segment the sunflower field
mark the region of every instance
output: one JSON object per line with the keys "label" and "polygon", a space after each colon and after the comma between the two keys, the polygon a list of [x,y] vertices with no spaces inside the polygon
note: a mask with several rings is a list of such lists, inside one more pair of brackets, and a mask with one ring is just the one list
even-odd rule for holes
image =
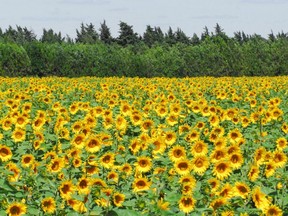
{"label": "sunflower field", "polygon": [[85,215],[128,216],[141,215],[172,216],[199,215],[288,215],[288,168],[287,161],[288,143],[288,77],[249,77],[233,78],[229,77],[217,78],[208,77],[196,78],[99,78],[91,77],[71,78],[47,77],[45,78],[1,78],[0,111],[0,215],[16,216],[21,215],[62,215],[68,216]]}

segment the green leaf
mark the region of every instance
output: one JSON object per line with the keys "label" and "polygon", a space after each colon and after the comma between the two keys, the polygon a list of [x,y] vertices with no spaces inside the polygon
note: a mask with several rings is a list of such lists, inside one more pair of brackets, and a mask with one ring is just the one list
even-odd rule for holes
{"label": "green leaf", "polygon": [[133,210],[125,209],[116,209],[113,211],[117,213],[115,214],[121,216],[123,215],[128,216],[140,216],[141,214]]}

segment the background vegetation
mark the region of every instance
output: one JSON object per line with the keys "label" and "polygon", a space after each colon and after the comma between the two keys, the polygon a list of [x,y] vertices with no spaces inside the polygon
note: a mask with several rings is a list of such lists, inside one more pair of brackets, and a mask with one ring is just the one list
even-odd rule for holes
{"label": "background vegetation", "polygon": [[211,33],[206,26],[203,32],[199,37],[196,33],[189,37],[179,27],[175,32],[171,28],[164,34],[160,27],[152,27],[148,25],[143,35],[135,34],[133,27],[121,21],[119,25],[119,35],[115,38],[111,36],[110,30],[104,21],[97,31],[93,24],[81,24],[80,29],[76,30],[77,35],[74,40],[68,36],[63,37],[61,33],[54,32],[53,29],[44,29],[41,37],[37,38],[33,31],[19,26],[9,28],[4,31],[0,28],[0,75],[9,77],[16,76],[66,76],[70,77],[87,76],[103,76],[155,77],[162,76],[169,77],[214,76],[269,76],[288,75],[288,33],[282,32],[275,35],[272,31],[266,39],[260,35],[248,35],[243,32],[235,32],[233,37],[228,37],[219,24],[216,24],[215,28]]}

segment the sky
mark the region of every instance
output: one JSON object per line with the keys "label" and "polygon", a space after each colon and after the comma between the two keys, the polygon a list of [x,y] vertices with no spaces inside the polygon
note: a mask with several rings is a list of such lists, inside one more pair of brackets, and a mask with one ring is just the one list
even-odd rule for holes
{"label": "sky", "polygon": [[243,31],[247,34],[259,34],[265,37],[272,31],[276,33],[283,31],[284,33],[288,33],[288,0],[0,0],[0,29],[5,30],[10,25],[14,28],[18,25],[34,31],[38,39],[43,34],[43,28],[52,29],[57,32],[61,31],[64,37],[67,33],[71,38],[76,38],[76,29],[79,29],[82,22],[85,24],[93,23],[98,31],[100,25],[105,20],[107,25],[110,29],[112,36],[116,38],[119,34],[119,23],[122,21],[133,26],[134,31],[141,35],[145,32],[147,25],[160,27],[165,34],[170,26],[175,31],[179,28],[191,38],[195,32],[199,37],[206,25],[210,31],[214,31],[217,22],[222,27],[228,36],[233,36],[235,31]]}

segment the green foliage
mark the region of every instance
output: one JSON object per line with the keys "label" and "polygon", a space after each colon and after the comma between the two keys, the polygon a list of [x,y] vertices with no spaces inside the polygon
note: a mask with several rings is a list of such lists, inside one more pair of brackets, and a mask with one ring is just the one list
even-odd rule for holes
{"label": "green foliage", "polygon": [[21,76],[26,75],[30,70],[30,60],[24,48],[15,44],[9,43],[0,43],[0,75],[3,76],[10,76],[8,77]]}

